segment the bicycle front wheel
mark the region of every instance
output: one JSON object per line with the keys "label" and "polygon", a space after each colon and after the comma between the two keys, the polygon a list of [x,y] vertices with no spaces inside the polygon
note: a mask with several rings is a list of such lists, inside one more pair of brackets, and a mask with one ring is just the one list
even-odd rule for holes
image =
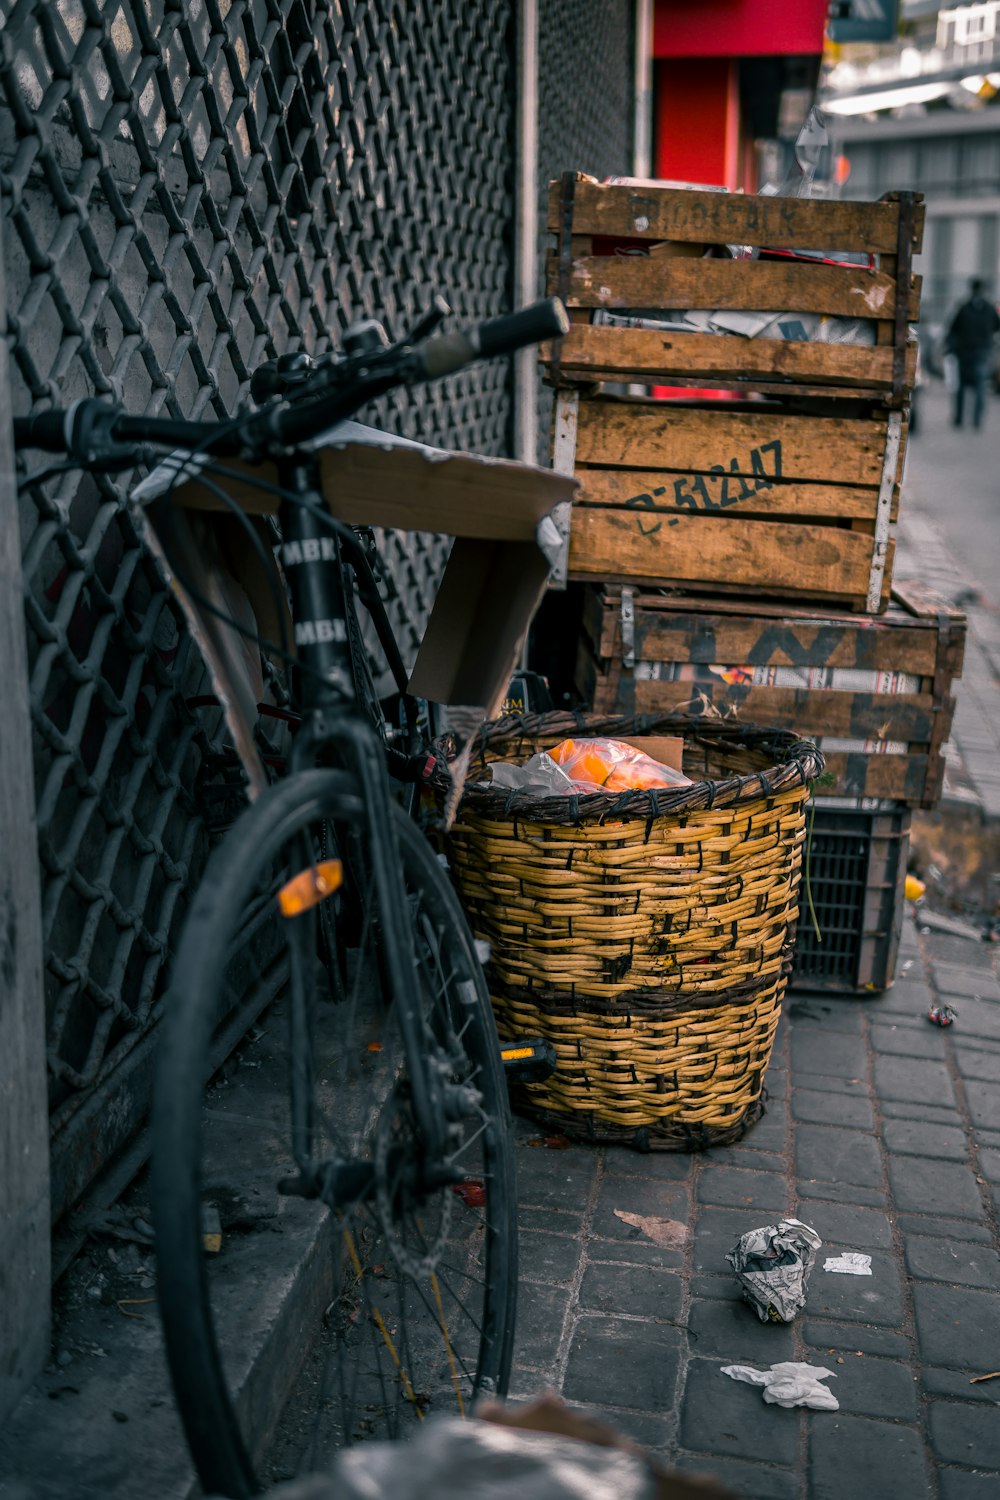
{"label": "bicycle front wheel", "polygon": [[[247,1324],[268,1322],[245,1303],[248,1289],[266,1302],[275,1244],[270,1231],[286,1226],[315,1237],[321,1271],[309,1301],[314,1326],[301,1328],[295,1359],[309,1360],[308,1412],[297,1389],[293,1433],[282,1432],[282,1470],[323,1468],[337,1448],[366,1437],[401,1437],[435,1411],[465,1412],[479,1394],[505,1392],[511,1362],[516,1288],[516,1216],[509,1111],[492,1012],[473,942],[443,869],[415,826],[396,808],[394,818],[412,936],[421,1053],[448,1095],[450,1182],[426,1188],[409,1086],[412,1061],[400,1034],[400,1008],[382,978],[382,915],[370,873],[363,806],[341,773],[311,770],[269,790],[237,823],[211,858],[182,938],[166,1003],[154,1108],[152,1186],[160,1303],[172,1384],[204,1491],[237,1497],[258,1493],[269,1476],[273,1399],[261,1399]],[[229,1036],[257,1018],[257,1027],[221,1073],[215,1072]],[[308,1204],[286,1194],[312,1172],[323,1201]],[[337,890],[337,861],[346,877]]]}

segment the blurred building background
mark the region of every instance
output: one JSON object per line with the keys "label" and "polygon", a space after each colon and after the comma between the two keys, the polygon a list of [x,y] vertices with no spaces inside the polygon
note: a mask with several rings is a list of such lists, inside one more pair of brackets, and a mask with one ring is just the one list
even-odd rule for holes
{"label": "blurred building background", "polygon": [[[970,277],[980,276],[995,299],[1000,283],[1000,0],[944,7],[929,0],[900,0],[897,25],[887,39],[877,42],[831,41],[819,93],[831,135],[834,158],[841,156],[840,174],[849,169],[842,196],[866,200],[895,189],[917,189],[926,195],[927,214],[923,250],[916,267],[923,274],[922,323],[930,342],[935,341],[947,316],[967,292]],[[884,3],[891,22],[892,0],[867,0],[871,9]]]}

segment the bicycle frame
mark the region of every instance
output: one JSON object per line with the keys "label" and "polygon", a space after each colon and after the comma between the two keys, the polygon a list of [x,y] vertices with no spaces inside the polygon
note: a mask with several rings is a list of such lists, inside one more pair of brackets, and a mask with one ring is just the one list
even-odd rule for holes
{"label": "bicycle frame", "polygon": [[[281,502],[282,557],[291,601],[297,655],[304,670],[300,673],[302,722],[292,745],[292,774],[318,765],[321,755],[331,752],[355,779],[366,816],[369,852],[382,920],[381,934],[386,972],[406,1052],[414,1115],[425,1146],[424,1170],[430,1186],[444,1169],[445,1123],[439,1092],[424,1056],[419,999],[410,985],[414,964],[402,868],[389,815],[390,793],[384,749],[355,704],[346,618],[350,602],[345,598],[338,540],[331,532],[315,459],[294,458],[278,468],[282,487],[297,498]],[[308,1104],[293,1081],[296,1160],[304,1177],[316,1179],[318,1167],[311,1154],[312,1130]],[[298,1006],[293,1006],[293,1056],[308,1057],[310,1017]],[[302,1190],[317,1189],[319,1183],[306,1181]]]}

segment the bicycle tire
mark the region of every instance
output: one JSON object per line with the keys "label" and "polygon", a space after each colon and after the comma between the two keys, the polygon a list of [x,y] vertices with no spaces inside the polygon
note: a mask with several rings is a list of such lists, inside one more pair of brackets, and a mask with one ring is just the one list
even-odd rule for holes
{"label": "bicycle tire", "polygon": [[[261,1479],[216,1336],[212,1307],[212,1282],[202,1244],[203,1108],[229,953],[240,955],[244,915],[255,886],[273,881],[274,853],[318,823],[339,830],[338,849],[346,846],[362,826],[362,805],[341,772],[308,771],[269,789],[244,813],[211,858],[180,943],[165,1007],[153,1112],[152,1207],[156,1237],[158,1294],[173,1388],[193,1458],[205,1492],[240,1498],[261,1492]],[[403,1257],[402,1236],[410,1232],[427,1251],[422,1214],[456,1222],[455,1238],[439,1242],[459,1264],[446,1266],[468,1297],[482,1300],[481,1320],[463,1333],[471,1353],[466,1361],[458,1336],[449,1329],[441,1299],[430,1321],[411,1292],[411,1275],[395,1272],[392,1292],[401,1311],[412,1305],[422,1320],[410,1346],[408,1326],[401,1348],[416,1369],[415,1348],[432,1350],[443,1335],[454,1394],[506,1393],[512,1355],[516,1293],[516,1208],[509,1108],[488,992],[462,911],[436,856],[402,810],[394,806],[394,821],[417,941],[418,981],[429,1047],[444,1033],[458,1077],[465,1075],[483,1102],[469,1129],[484,1169],[440,1197],[421,1199],[416,1209],[404,1199],[397,1170],[381,1200],[382,1219],[373,1216],[393,1257]],[[371,1158],[397,1162],[406,1146],[405,1067],[400,1075],[391,1053],[382,1066],[382,1043],[364,1064],[342,1064],[353,1073],[344,1091],[362,1079],[362,1069],[382,1067],[382,1087],[389,1086],[362,1148]],[[322,1337],[343,1349],[359,1336],[342,1300]],[[396,1419],[420,1417],[425,1388],[412,1385],[407,1399],[394,1394]],[[391,1293],[365,1286],[366,1307],[356,1321],[369,1333],[378,1316],[371,1298]],[[332,1229],[344,1225],[331,1211],[327,1220],[336,1287],[343,1255]],[[372,1013],[388,1035],[395,1013],[383,995]],[[444,1275],[442,1259],[433,1271],[464,1314],[468,1310]],[[451,1010],[460,1000],[462,1029],[457,1054]],[[387,1118],[395,1158],[379,1147]],[[330,999],[323,1012],[347,1018],[343,1003]],[[382,1352],[372,1335],[383,1397]],[[452,1396],[440,1370],[435,1377],[447,1400]],[[342,1417],[343,1441],[357,1436]]]}

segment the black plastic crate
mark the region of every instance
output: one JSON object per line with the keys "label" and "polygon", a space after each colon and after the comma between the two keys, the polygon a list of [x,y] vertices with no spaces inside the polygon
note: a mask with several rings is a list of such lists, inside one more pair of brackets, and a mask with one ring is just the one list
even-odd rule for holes
{"label": "black plastic crate", "polygon": [[[902,923],[910,811],[901,805],[875,811],[827,806],[818,802],[810,813],[813,825],[804,868],[791,984],[802,988],[858,994],[882,991],[893,983]],[[809,908],[807,881],[820,938]]]}

